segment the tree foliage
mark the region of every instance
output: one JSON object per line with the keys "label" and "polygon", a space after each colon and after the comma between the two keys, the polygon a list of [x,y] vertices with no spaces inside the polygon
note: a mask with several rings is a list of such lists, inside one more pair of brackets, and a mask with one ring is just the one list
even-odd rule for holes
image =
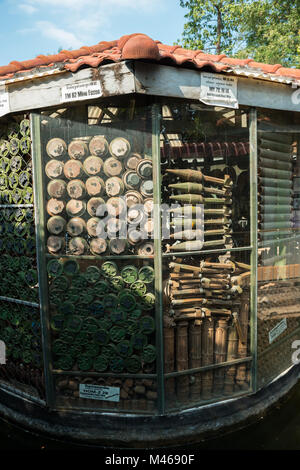
{"label": "tree foliage", "polygon": [[184,47],[195,49],[201,49],[211,53],[225,53],[229,55],[240,57],[250,57],[260,62],[273,63],[280,63],[289,67],[300,66],[300,0],[180,0],[180,5],[187,9],[186,18],[181,42]]}

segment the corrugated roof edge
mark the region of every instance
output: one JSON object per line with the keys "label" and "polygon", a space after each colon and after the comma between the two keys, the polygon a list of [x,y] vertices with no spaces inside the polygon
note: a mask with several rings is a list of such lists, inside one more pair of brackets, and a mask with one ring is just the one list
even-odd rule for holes
{"label": "corrugated roof edge", "polygon": [[116,62],[127,60],[148,60],[158,63],[172,65],[180,67],[188,67],[197,69],[208,68],[216,72],[229,72],[238,75],[288,83],[295,82],[300,85],[300,69],[286,68],[279,64],[272,65],[256,62],[251,59],[240,59],[228,57],[224,54],[216,55],[206,53],[200,50],[189,50],[176,45],[172,46],[163,44],[159,41],[155,41],[145,34],[136,33],[123,36],[118,40],[107,42],[103,41],[91,47],[84,46],[79,49],[71,51],[63,50],[57,54],[48,56],[40,55],[33,59],[20,62],[14,61],[4,66],[0,66],[0,80],[15,78],[27,72],[32,72],[38,69],[43,70],[57,66],[62,70],[66,70],[76,73],[82,66],[97,67],[103,63]]}

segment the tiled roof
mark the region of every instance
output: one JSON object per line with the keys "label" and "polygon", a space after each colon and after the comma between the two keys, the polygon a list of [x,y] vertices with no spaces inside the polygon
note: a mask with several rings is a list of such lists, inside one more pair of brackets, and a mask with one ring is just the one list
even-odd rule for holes
{"label": "tiled roof", "polygon": [[0,80],[15,78],[28,72],[42,72],[53,70],[53,68],[75,72],[82,66],[97,67],[102,64],[132,59],[139,59],[148,60],[162,64],[199,69],[203,68],[218,72],[230,72],[240,75],[252,76],[277,81],[300,81],[300,69],[285,68],[279,64],[273,65],[255,62],[251,59],[237,59],[228,57],[224,54],[216,55],[206,53],[200,50],[190,50],[184,49],[179,46],[170,46],[154,40],[143,34],[137,33],[124,36],[117,40],[109,42],[102,42],[90,47],[84,46],[76,50],[64,50],[54,55],[40,55],[33,59],[20,62],[14,60],[5,66],[0,66]]}

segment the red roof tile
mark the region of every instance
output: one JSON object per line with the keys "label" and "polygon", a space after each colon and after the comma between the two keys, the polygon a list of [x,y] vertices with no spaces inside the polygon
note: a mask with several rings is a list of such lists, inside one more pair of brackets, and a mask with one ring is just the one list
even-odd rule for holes
{"label": "red roof tile", "polygon": [[0,66],[0,79],[12,78],[17,74],[21,74],[41,68],[54,67],[76,72],[81,66],[98,67],[101,63],[116,62],[128,59],[142,59],[175,66],[186,66],[198,69],[205,67],[218,72],[227,71],[237,73],[243,70],[246,74],[268,74],[272,80],[281,77],[300,80],[300,69],[285,68],[279,64],[273,65],[255,62],[251,59],[238,59],[228,57],[224,54],[218,55],[208,54],[200,50],[190,50],[175,46],[166,45],[152,39],[144,34],[136,33],[122,37],[118,40],[109,42],[104,41],[90,47],[84,46],[79,49],[71,51],[64,50],[54,55],[40,55],[33,59],[20,62],[14,60],[5,66]]}

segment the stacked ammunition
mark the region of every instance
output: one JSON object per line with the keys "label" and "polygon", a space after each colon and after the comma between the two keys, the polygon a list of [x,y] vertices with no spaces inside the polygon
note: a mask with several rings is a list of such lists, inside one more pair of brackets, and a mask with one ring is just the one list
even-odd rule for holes
{"label": "stacked ammunition", "polygon": [[121,373],[127,372],[132,374],[151,371],[155,368],[156,354],[153,334],[155,330],[155,323],[153,313],[155,298],[153,291],[154,269],[147,264],[140,267],[125,263],[121,268],[114,261],[106,261],[99,265],[81,265],[71,258],[64,261],[57,259],[52,259],[47,263],[47,268],[50,279],[49,296],[51,315],[52,343],[52,350],[54,357],[54,368],[61,370],[70,370]]}
{"label": "stacked ammunition", "polygon": [[[249,304],[249,266],[243,263],[228,261],[223,263],[203,260],[197,265],[189,265],[172,262],[169,266],[170,270],[170,277],[165,286],[165,296],[169,301],[169,321],[165,318],[164,331],[165,357],[165,366],[166,372],[181,371],[227,362],[238,358],[247,356],[248,344]],[[214,397],[226,395],[248,386],[248,375],[244,364],[237,366],[222,367],[193,373],[192,378],[187,374],[168,379],[166,383],[166,393],[170,399],[175,396],[179,402],[191,400],[208,400]]]}
{"label": "stacked ammunition", "polygon": [[151,240],[153,232],[153,221],[152,217],[153,197],[152,164],[151,159],[136,152],[129,140],[122,137],[115,137],[109,142],[105,136],[97,135],[92,137],[73,138],[67,146],[66,141],[58,137],[50,139],[46,146],[47,161],[45,165],[45,172],[48,179],[47,189],[48,195],[47,207],[48,217],[47,224],[48,236],[47,243],[48,251],[53,254],[67,253],[77,255],[81,255],[89,252],[94,255],[101,255],[108,253],[119,255],[128,252],[144,255],[153,255],[153,244]]}
{"label": "stacked ammunition", "polygon": [[260,132],[258,164],[258,181],[259,185],[258,190],[258,198],[259,206],[258,219],[259,237],[261,241],[273,239],[275,235],[281,237],[290,236],[293,225],[292,220],[292,137],[293,136],[277,133]]}
{"label": "stacked ammunition", "polygon": [[[170,251],[178,252],[229,247],[232,246],[231,229],[231,211],[229,206],[232,204],[231,178],[227,176],[223,179],[205,175],[200,171],[195,170],[167,169],[167,174],[177,178],[179,182],[168,185],[168,189],[176,193],[169,196],[169,200],[178,204],[178,207],[170,209],[173,215],[170,225],[175,231],[169,235],[171,240],[177,239],[177,241],[169,247]],[[204,207],[204,219],[203,223],[199,223],[199,218],[201,218],[201,207]]]}

